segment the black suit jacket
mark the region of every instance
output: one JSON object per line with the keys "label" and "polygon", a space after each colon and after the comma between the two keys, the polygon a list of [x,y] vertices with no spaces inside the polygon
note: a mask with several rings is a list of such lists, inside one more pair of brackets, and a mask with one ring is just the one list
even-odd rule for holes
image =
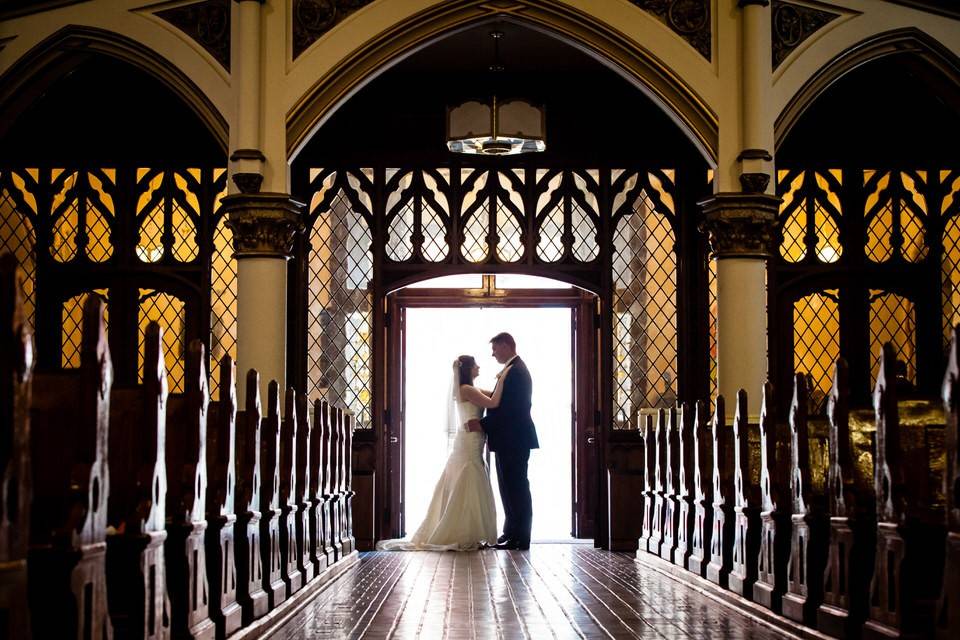
{"label": "black suit jacket", "polygon": [[539,448],[535,426],[531,417],[532,380],[529,372],[522,360],[518,357],[511,362],[512,367],[504,380],[504,387],[499,406],[488,410],[486,416],[480,420],[481,424],[488,436],[488,446],[491,451],[524,450]]}

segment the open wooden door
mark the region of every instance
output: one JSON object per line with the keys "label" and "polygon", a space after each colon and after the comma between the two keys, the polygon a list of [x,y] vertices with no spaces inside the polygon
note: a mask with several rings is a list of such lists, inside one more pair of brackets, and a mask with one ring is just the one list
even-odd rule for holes
{"label": "open wooden door", "polygon": [[600,446],[598,429],[599,407],[597,400],[597,350],[596,305],[595,298],[581,300],[572,310],[573,401],[572,456],[572,535],[576,538],[592,538],[597,534],[595,528],[599,499],[599,478],[598,451]]}
{"label": "open wooden door", "polygon": [[387,408],[385,416],[385,440],[384,444],[385,458],[384,462],[388,502],[386,506],[387,522],[386,538],[397,538],[405,536],[404,507],[405,502],[404,465],[404,411],[406,376],[404,367],[406,350],[405,329],[405,307],[398,304],[397,293],[387,295],[387,315],[389,342],[387,369],[390,373],[387,395]]}

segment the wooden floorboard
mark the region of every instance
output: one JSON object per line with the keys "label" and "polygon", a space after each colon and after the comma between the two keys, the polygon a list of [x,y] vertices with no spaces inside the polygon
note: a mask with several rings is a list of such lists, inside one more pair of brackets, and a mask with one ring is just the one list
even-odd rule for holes
{"label": "wooden floorboard", "polygon": [[556,638],[651,638],[677,640],[693,638],[740,639],[771,639],[785,636],[679,582],[635,563],[629,554],[612,553],[577,544],[535,544],[530,551],[432,552],[375,552],[361,554],[360,561],[283,625],[272,638],[412,639],[416,638],[497,640]]}

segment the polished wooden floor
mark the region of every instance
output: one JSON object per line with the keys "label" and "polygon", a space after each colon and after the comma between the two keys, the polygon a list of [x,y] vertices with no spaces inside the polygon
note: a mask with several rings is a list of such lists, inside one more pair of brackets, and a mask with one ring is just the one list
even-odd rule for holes
{"label": "polished wooden floor", "polygon": [[378,552],[361,554],[359,563],[330,585],[283,626],[273,638],[530,638],[731,638],[781,638],[779,633],[664,575],[637,565],[630,555],[605,552],[588,545],[568,544],[535,544],[530,551],[434,552]]}

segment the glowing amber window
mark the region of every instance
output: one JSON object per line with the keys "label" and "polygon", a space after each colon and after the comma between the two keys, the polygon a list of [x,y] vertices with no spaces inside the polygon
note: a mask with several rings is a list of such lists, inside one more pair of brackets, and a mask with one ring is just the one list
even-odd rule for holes
{"label": "glowing amber window", "polygon": [[63,302],[61,310],[61,367],[66,368],[76,368],[80,367],[83,307],[89,295],[95,295],[101,298],[105,304],[104,311],[104,320],[105,330],[109,325],[109,301],[107,289],[96,289],[92,291],[82,293]]}
{"label": "glowing amber window", "polygon": [[139,289],[139,333],[138,380],[142,383],[144,374],[145,342],[147,326],[152,321],[156,321],[162,330],[162,342],[168,381],[168,390],[173,393],[183,392],[185,371],[184,366],[185,344],[185,306],[183,301],[175,296],[159,291],[147,289]]}
{"label": "glowing amber window", "polygon": [[838,290],[826,290],[810,294],[795,301],[793,311],[794,343],[794,370],[809,375],[812,411],[819,413],[824,410],[826,400],[832,385],[832,376],[834,364],[840,354]]}
{"label": "glowing amber window", "polygon": [[139,234],[136,254],[141,261],[149,263],[159,262],[168,252],[174,261],[190,262],[200,254],[197,239],[197,226],[200,216],[200,204],[198,196],[202,178],[200,169],[189,169],[185,172],[139,168],[137,172],[137,181],[140,192],[136,212],[139,223]]}
{"label": "glowing amber window", "polygon": [[881,290],[870,290],[870,340],[871,362],[871,386],[875,381],[879,368],[880,356],[883,344],[887,342],[892,343],[898,358],[906,363],[906,376],[908,380],[915,381],[916,363],[916,324],[914,304],[907,298]]}
{"label": "glowing amber window", "polygon": [[949,345],[952,327],[960,322],[960,172],[952,174],[948,171],[941,171],[939,181],[947,187],[947,193],[942,202],[941,215],[947,219],[944,225],[942,263],[942,280],[944,347]]}
{"label": "glowing amber window", "polygon": [[[24,177],[13,172],[0,172],[0,253],[9,252],[16,258],[23,272],[24,310],[29,325],[34,327],[35,299],[35,281],[36,271],[35,252],[36,236],[33,222],[36,218],[36,201],[32,194],[26,190]],[[35,183],[36,177],[31,178],[27,175]]]}
{"label": "glowing amber window", "polygon": [[[219,391],[219,364],[223,356],[228,355],[236,361],[237,297],[237,265],[233,252],[233,239],[232,232],[226,225],[226,217],[219,215],[220,201],[226,192],[225,188],[217,197],[214,207],[215,217],[217,221],[213,239],[213,250],[211,258],[211,325],[210,348],[210,396],[216,398]],[[214,174],[215,182],[225,173],[225,169],[217,169]]]}
{"label": "glowing amber window", "polygon": [[116,171],[112,169],[81,171],[69,171],[62,169],[53,169],[51,175],[54,192],[51,209],[53,236],[50,251],[53,258],[60,262],[70,262],[82,252],[91,261],[100,263],[108,260],[114,255],[111,234],[115,211],[112,194],[115,190]]}
{"label": "glowing amber window", "polygon": [[866,255],[872,262],[886,262],[896,256],[913,263],[919,262],[926,257],[928,250],[925,241],[925,221],[928,215],[926,198],[921,192],[927,181],[927,171],[905,172],[901,171],[883,172],[868,170],[864,172],[864,184],[867,195],[865,206],[865,216],[867,227],[867,238]]}
{"label": "glowing amber window", "polygon": [[795,171],[779,170],[778,177],[782,198],[780,210],[782,240],[780,249],[781,255],[786,262],[793,263],[799,262],[812,255],[818,262],[831,263],[839,260],[843,250],[840,240],[839,223],[843,214],[838,192],[842,184],[842,174],[840,170],[833,169],[828,171]]}

